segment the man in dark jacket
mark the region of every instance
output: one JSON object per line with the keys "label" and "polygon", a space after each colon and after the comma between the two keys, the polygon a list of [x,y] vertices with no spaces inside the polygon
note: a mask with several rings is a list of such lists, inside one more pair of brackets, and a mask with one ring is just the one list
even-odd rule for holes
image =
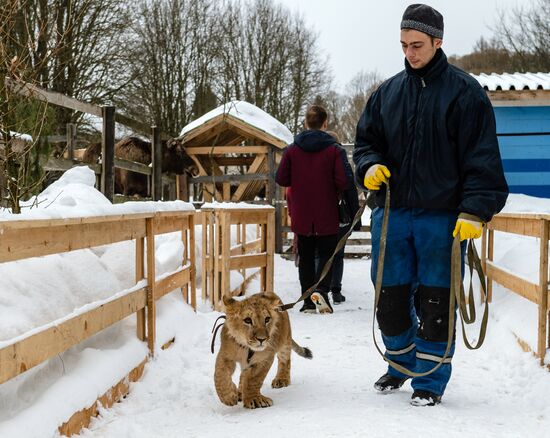
{"label": "man in dark jacket", "polygon": [[[340,148],[336,143],[335,139],[325,132],[327,127],[327,113],[322,107],[315,105],[308,108],[306,115],[306,130],[297,136],[292,144],[285,149],[276,177],[277,184],[286,187],[291,187],[292,201],[290,207],[291,229],[298,236],[299,274],[302,294],[316,282],[315,255],[319,255],[319,262],[322,267],[333,253],[337,243],[337,236],[339,225],[337,205],[339,191],[343,191],[351,183],[346,176]],[[332,274],[329,271],[310,298],[305,300],[300,312],[315,313],[318,307],[320,313],[332,313],[332,307],[329,301],[328,294]]]}
{"label": "man in dark jacket", "polygon": [[[388,358],[412,371],[424,372],[433,368],[443,357],[448,337],[450,270],[452,239],[457,233],[461,240],[480,237],[483,223],[488,221],[504,207],[508,192],[497,143],[494,113],[484,90],[471,76],[448,63],[441,47],[443,35],[443,16],[428,5],[414,4],[406,8],[401,24],[401,43],[405,58],[405,69],[382,84],[369,100],[358,124],[354,154],[357,181],[368,189],[377,191],[377,207],[384,206],[385,182],[391,186],[391,206],[382,287],[377,316]],[[439,404],[451,374],[451,361],[454,350],[454,340],[449,356],[438,370],[426,376],[412,379],[413,394],[411,404],[424,406]],[[372,215],[372,254],[371,278],[375,284],[383,208],[374,208]],[[408,377],[390,366],[387,372],[374,385],[378,391],[390,391],[398,389]],[[418,316],[413,305],[414,291],[418,294]]]}

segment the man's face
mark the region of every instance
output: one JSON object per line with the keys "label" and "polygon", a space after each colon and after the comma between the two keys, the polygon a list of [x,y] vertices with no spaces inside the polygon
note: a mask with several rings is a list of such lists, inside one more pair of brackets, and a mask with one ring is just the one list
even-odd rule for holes
{"label": "man's face", "polygon": [[441,47],[442,40],[437,38],[432,41],[432,38],[428,35],[419,31],[411,29],[401,29],[401,43],[403,52],[407,60],[413,69],[419,69],[427,65],[434,55],[437,49]]}

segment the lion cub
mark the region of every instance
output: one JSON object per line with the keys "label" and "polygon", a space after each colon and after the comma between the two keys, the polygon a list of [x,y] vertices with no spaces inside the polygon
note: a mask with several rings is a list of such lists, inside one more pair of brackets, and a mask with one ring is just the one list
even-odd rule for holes
{"label": "lion cub", "polygon": [[[271,292],[256,294],[241,301],[224,297],[224,302],[226,309],[226,320],[221,333],[221,346],[216,359],[215,370],[215,387],[221,402],[232,407],[242,400],[245,408],[269,407],[273,404],[272,400],[259,392],[277,353],[278,361],[278,371],[272,382],[272,388],[281,388],[290,385],[290,363],[291,349],[304,358],[312,359],[312,352],[307,348],[301,347],[292,340],[289,317],[286,311],[277,311],[277,307],[282,304],[280,298],[275,294]],[[239,363],[241,371],[238,390],[232,379],[237,363]]]}

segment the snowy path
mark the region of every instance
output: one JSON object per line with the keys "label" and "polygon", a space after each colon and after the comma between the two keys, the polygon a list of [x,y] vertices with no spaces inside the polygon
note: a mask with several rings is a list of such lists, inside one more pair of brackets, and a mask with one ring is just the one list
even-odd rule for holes
{"label": "snowy path", "polygon": [[[385,366],[372,344],[371,326],[372,316],[372,286],[368,278],[369,261],[347,259],[344,278],[344,292],[348,300],[331,315],[304,315],[295,310],[290,311],[294,337],[300,344],[310,347],[315,355],[312,362],[293,355],[292,386],[277,391],[264,384],[263,392],[274,400],[274,407],[251,411],[238,407],[227,407],[218,402],[213,383],[214,356],[210,352],[210,330],[217,314],[212,311],[185,318],[185,328],[178,329],[177,342],[148,365],[143,379],[132,387],[131,395],[122,403],[103,413],[82,436],[89,437],[197,437],[274,436],[297,437],[307,434],[312,437],[413,437],[458,436],[509,437],[550,437],[550,374],[541,369],[531,355],[521,352],[513,337],[495,317],[491,318],[486,344],[480,351],[470,352],[464,348],[460,335],[454,362],[454,374],[441,405],[429,409],[409,406],[411,389],[408,383],[397,394],[378,395],[371,385],[384,372]],[[276,258],[276,290],[286,302],[299,291],[296,269],[292,263]],[[274,372],[273,368],[265,382],[270,382]]]}

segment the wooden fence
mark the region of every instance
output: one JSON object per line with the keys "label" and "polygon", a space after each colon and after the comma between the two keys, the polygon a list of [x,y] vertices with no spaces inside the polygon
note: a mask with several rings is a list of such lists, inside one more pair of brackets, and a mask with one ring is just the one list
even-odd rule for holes
{"label": "wooden fence", "polygon": [[[275,234],[275,210],[271,208],[262,208],[254,209],[244,208],[236,209],[222,206],[202,209],[202,272],[201,279],[202,297],[204,301],[210,300],[215,309],[221,309],[221,299],[224,294],[237,295],[242,292],[242,284],[231,290],[230,277],[230,270],[240,271],[245,283],[257,272],[250,273],[250,269],[259,268],[261,291],[273,291],[274,270]],[[246,232],[248,224],[257,224],[256,240],[247,241]],[[236,245],[231,246],[232,234],[236,237]]]}
{"label": "wooden fence", "polygon": [[[543,365],[547,347],[550,346],[550,337],[548,333],[548,324],[549,318],[548,307],[549,277],[548,250],[550,223],[550,214],[519,214],[501,213],[494,217],[484,231],[482,239],[482,263],[487,277],[488,299],[491,300],[492,290],[492,280],[538,305],[538,317],[536,354]],[[536,237],[540,243],[539,266],[539,278],[538,283],[534,283],[494,264],[494,231],[499,231],[526,236]],[[518,338],[523,347],[527,346],[526,342]]]}
{"label": "wooden fence", "polygon": [[[0,233],[2,244],[0,248],[0,262],[6,262],[82,249],[129,240],[136,240],[135,260],[136,264],[136,286],[123,295],[100,302],[92,309],[58,323],[51,324],[0,349],[0,384],[47,360],[132,314],[137,313],[137,336],[142,340],[146,339],[152,355],[155,344],[155,301],[176,288],[182,288],[186,299],[191,299],[191,305],[195,306],[195,293],[194,212],[183,212],[179,211],[70,219],[9,221],[0,223]],[[158,281],[155,277],[155,235],[175,231],[181,232],[186,250],[180,269]],[[148,248],[145,256],[145,240]],[[143,273],[147,264],[147,276]]]}
{"label": "wooden fence", "polygon": [[[154,200],[162,200],[162,164],[161,139],[169,137],[157,127],[146,124],[116,112],[115,106],[98,106],[55,92],[47,90],[23,81],[18,81],[6,76],[5,81],[6,87],[10,92],[69,109],[102,118],[103,122],[102,135],[101,165],[92,168],[100,177],[100,190],[110,201],[114,200],[115,167],[117,167],[152,176],[152,196]],[[151,137],[152,145],[152,170],[149,166],[129,161],[116,159],[114,155],[115,135],[115,122],[123,125],[138,133]],[[69,160],[53,159],[47,163],[46,168],[50,170],[66,170],[72,166],[82,164],[69,155]],[[70,148],[74,148],[76,141],[76,132],[73,127],[67,127],[67,142]]]}

